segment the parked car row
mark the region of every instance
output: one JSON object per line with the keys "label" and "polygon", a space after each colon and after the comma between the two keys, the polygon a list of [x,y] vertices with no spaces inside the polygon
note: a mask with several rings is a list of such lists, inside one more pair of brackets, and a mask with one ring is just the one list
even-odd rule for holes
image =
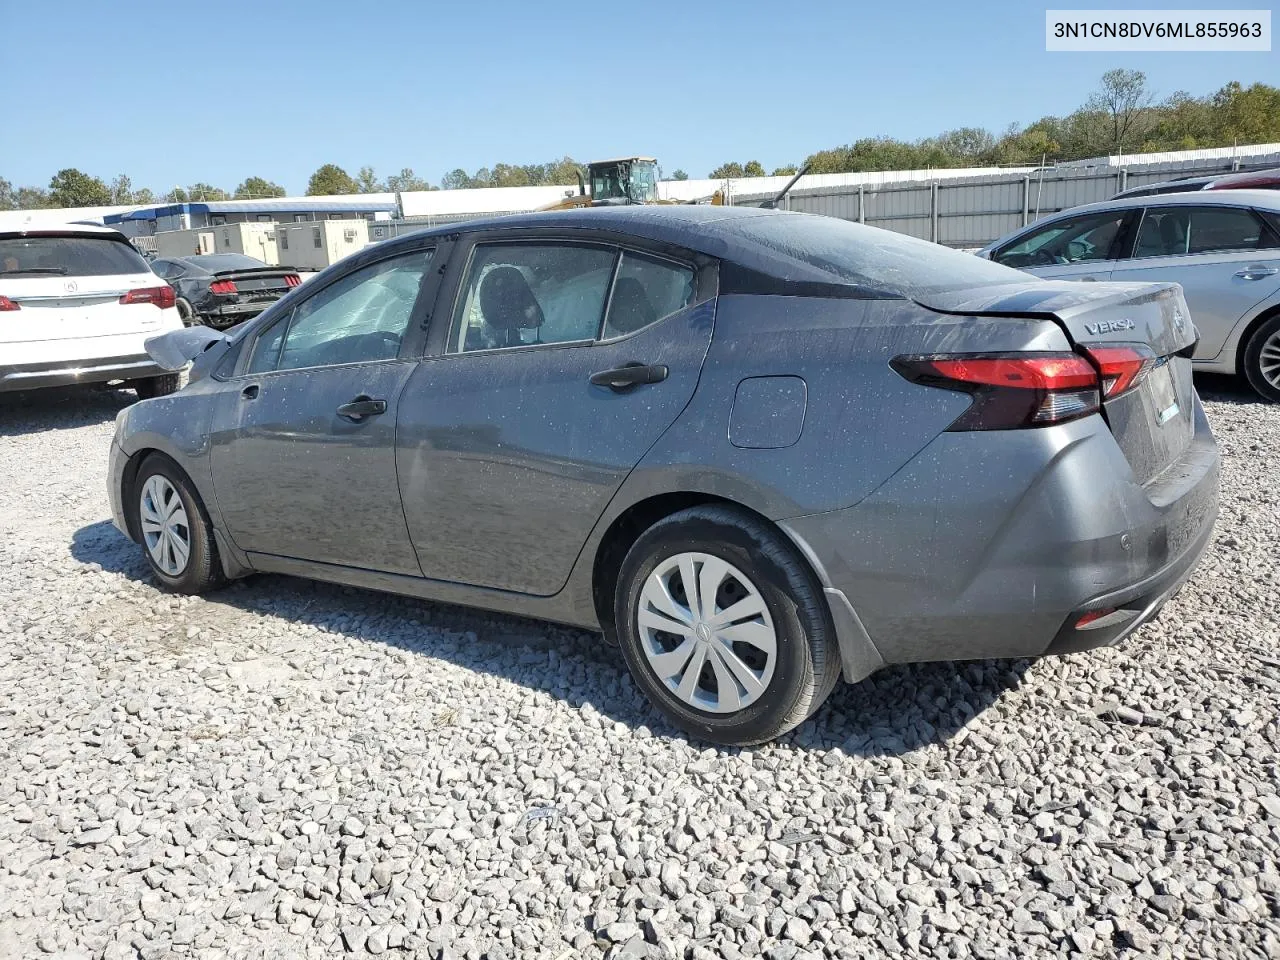
{"label": "parked car row", "polygon": [[1207,190],[1263,189],[1280,191],[1280,167],[1266,170],[1242,172],[1222,175],[1192,177],[1158,182],[1125,190],[1114,195],[1111,199],[1124,199],[1162,194]]}
{"label": "parked car row", "polygon": [[1262,397],[1280,403],[1280,192],[1253,190],[1187,192],[1125,198],[1076,207],[1039,220],[983,248],[977,255],[1045,278],[1090,281],[1173,281],[1181,284],[1198,337],[1192,358],[1194,369],[1243,376]]}
{"label": "parked car row", "polygon": [[179,374],[163,370],[147,354],[143,341],[166,331],[183,328],[173,289],[157,277],[127,239],[116,231],[98,226],[75,224],[46,229],[0,231],[0,392],[85,383],[121,382],[145,399],[177,390]]}
{"label": "parked car row", "polygon": [[290,267],[274,267],[252,257],[237,252],[154,259],[150,268],[175,290],[177,309],[185,324],[203,323],[216,329],[224,329],[254,317],[301,282],[300,274]]}

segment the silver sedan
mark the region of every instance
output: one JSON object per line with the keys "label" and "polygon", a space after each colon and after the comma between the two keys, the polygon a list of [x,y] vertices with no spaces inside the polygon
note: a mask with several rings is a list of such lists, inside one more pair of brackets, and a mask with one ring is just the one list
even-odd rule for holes
{"label": "silver sedan", "polygon": [[1244,376],[1261,396],[1280,403],[1280,192],[1240,190],[1216,193],[1202,191],[1122,199],[1076,207],[1042,219],[987,246],[978,255],[1044,278],[1092,281],[1173,281],[1181,285],[1199,336],[1193,359],[1193,369]]}

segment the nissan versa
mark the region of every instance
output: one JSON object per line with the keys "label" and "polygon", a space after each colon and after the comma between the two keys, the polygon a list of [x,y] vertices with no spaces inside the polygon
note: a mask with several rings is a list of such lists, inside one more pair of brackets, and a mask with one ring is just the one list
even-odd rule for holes
{"label": "nissan versa", "polygon": [[141,544],[159,582],[179,592],[201,592],[255,571],[280,572],[581,625],[617,641],[637,683],[671,721],[694,736],[723,744],[757,744],[793,728],[818,708],[841,676],[856,682],[888,663],[1066,653],[1116,643],[1156,613],[1192,572],[1210,537],[1217,511],[1218,451],[1190,378],[1196,334],[1178,285],[1051,282],[921,241],[835,219],[755,209],[690,206],[600,208],[467,223],[393,239],[336,264],[229,335],[198,326],[152,339],[150,354],[171,370],[194,358],[188,387],[120,412],[108,477],[116,526]]}

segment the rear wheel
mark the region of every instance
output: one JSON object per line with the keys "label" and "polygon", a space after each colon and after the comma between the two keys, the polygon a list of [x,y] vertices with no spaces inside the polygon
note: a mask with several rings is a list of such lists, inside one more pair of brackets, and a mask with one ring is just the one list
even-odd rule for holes
{"label": "rear wheel", "polygon": [[130,385],[135,391],[140,399],[148,399],[173,393],[179,389],[179,375],[175,373],[131,381]]}
{"label": "rear wheel", "polygon": [[615,597],[615,620],[620,646],[638,685],[673,723],[693,736],[724,745],[744,746],[770,740],[802,723],[828,696],[841,671],[833,634],[819,585],[789,542],[768,523],[734,507],[708,506],[682,511],[660,521],[640,536],[623,561]]}
{"label": "rear wheel", "polygon": [[168,457],[152,454],[140,466],[132,491],[132,505],[135,523],[148,562],[157,578],[165,587],[180,593],[197,594],[221,585],[224,581],[211,525],[201,500],[188,479]]}
{"label": "rear wheel", "polygon": [[1243,360],[1243,371],[1249,383],[1256,392],[1268,401],[1280,403],[1280,314],[1264,322],[1253,334],[1246,345]]}

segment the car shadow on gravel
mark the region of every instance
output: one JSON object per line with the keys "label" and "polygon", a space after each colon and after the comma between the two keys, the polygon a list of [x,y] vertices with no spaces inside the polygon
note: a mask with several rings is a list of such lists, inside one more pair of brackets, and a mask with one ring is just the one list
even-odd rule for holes
{"label": "car shadow on gravel", "polygon": [[[209,604],[259,616],[271,616],[434,658],[501,677],[580,708],[588,704],[603,715],[633,729],[644,726],[661,735],[687,740],[684,734],[667,724],[632,683],[620,653],[593,632],[538,621],[280,575],[263,574],[239,581],[204,598]],[[841,682],[815,716],[779,741],[804,749],[840,748],[858,756],[903,755],[947,740],[1021,682],[1030,660],[988,660],[959,663],[933,663],[888,667],[854,686]],[[119,533],[110,522],[102,521],[82,528],[74,534],[70,551],[77,560],[155,587],[155,580],[138,546]]]}
{"label": "car shadow on gravel", "polygon": [[1268,403],[1252,389],[1244,378],[1221,374],[1196,373],[1194,377],[1194,385],[1202,400],[1243,405],[1265,405]]}
{"label": "car shadow on gravel", "polygon": [[103,389],[99,387],[80,386],[76,387],[53,388],[29,392],[0,394],[0,436],[17,436],[84,427],[112,421],[120,410],[137,401],[136,395],[132,391]]}

